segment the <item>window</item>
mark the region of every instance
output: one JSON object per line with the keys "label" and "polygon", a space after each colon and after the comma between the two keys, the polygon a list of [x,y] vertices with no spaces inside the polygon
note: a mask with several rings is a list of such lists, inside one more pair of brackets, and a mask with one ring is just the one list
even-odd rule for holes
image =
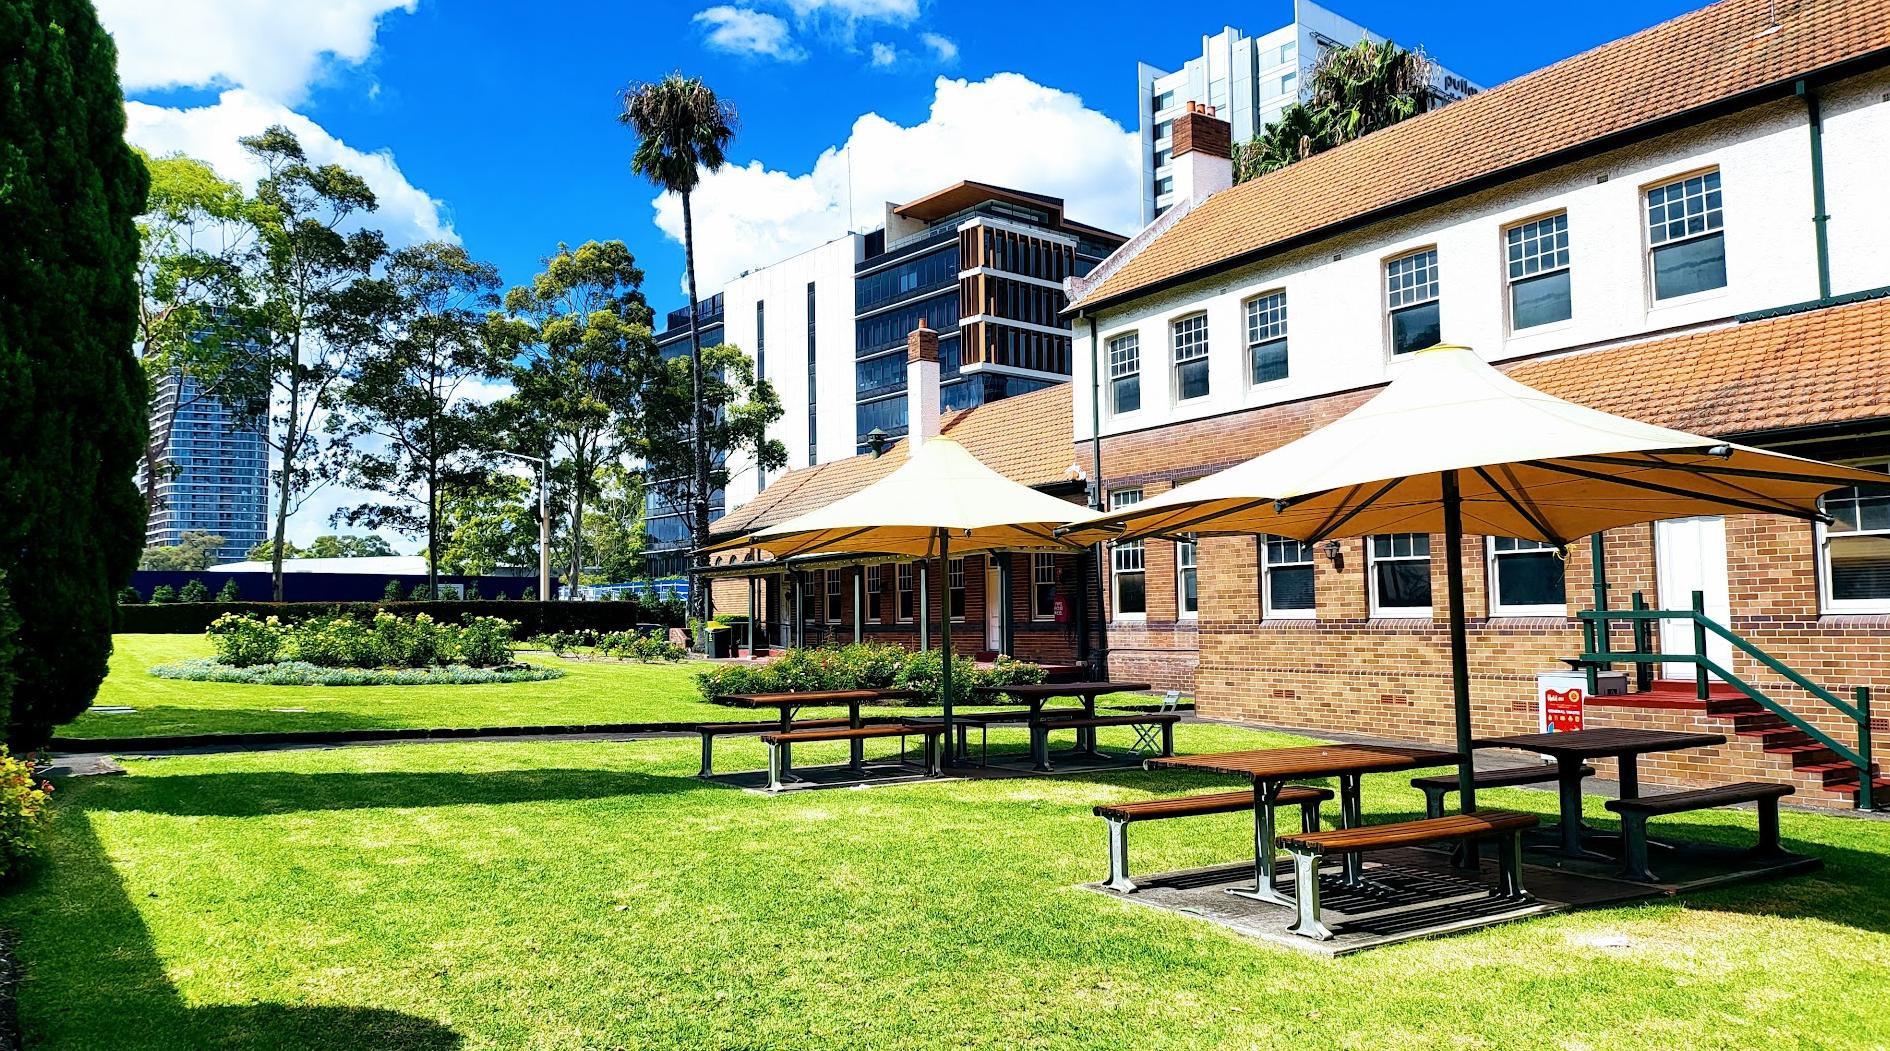
{"label": "window", "polygon": [[1288,95],[1297,91],[1297,71],[1281,76],[1279,80],[1279,94]]}
{"label": "window", "polygon": [[1281,64],[1293,61],[1296,57],[1297,51],[1297,41],[1288,41],[1279,47],[1278,52],[1277,62]]}
{"label": "window", "polygon": [[1163,176],[1156,179],[1154,183],[1154,194],[1157,198],[1171,194],[1174,188],[1174,180],[1172,176]]}
{"label": "window", "polygon": [[1572,316],[1567,213],[1563,213],[1511,227],[1506,233],[1511,330],[1521,330],[1567,320]]}
{"label": "window", "polygon": [[819,463],[818,450],[817,375],[816,336],[816,282],[808,282],[806,288],[807,340],[807,424],[808,442],[807,463],[811,465]]}
{"label": "window", "polygon": [[1286,294],[1282,291],[1259,296],[1247,302],[1247,340],[1252,384],[1259,384],[1284,379],[1288,374]]}
{"label": "window", "polygon": [[1196,565],[1197,547],[1193,534],[1187,534],[1185,539],[1178,539],[1175,543],[1177,606],[1178,617],[1186,619],[1198,616],[1198,578]]}
{"label": "window", "polygon": [[914,565],[910,563],[900,563],[897,568],[896,580],[897,588],[897,620],[902,623],[912,623],[915,619]]}
{"label": "window", "polygon": [[1054,619],[1057,589],[1057,575],[1056,555],[1048,553],[1035,553],[1031,559],[1032,575],[1031,608],[1033,620],[1046,621]]}
{"label": "window", "polygon": [[1885,484],[1856,486],[1834,493],[1823,500],[1823,508],[1834,520],[1823,528],[1821,569],[1827,610],[1835,612],[1890,612],[1890,479]]}
{"label": "window", "polygon": [[1132,333],[1112,338],[1108,341],[1111,406],[1112,413],[1119,414],[1137,411],[1140,406],[1139,377],[1139,335]]}
{"label": "window", "polygon": [[1154,150],[1153,155],[1153,166],[1158,169],[1169,165],[1172,160],[1172,151],[1170,148],[1162,147]]}
{"label": "window", "polygon": [[1265,535],[1261,540],[1263,563],[1263,611],[1266,618],[1311,618],[1315,612],[1313,545],[1289,538]]}
{"label": "window", "polygon": [[1723,287],[1727,284],[1720,173],[1713,171],[1649,189],[1647,195],[1650,266],[1655,301],[1671,299]]}
{"label": "window", "polygon": [[1209,393],[1209,376],[1207,318],[1206,314],[1196,314],[1173,322],[1171,328],[1177,399],[1182,400],[1204,397]]}
{"label": "window", "polygon": [[827,623],[839,623],[843,616],[843,576],[841,570],[831,569],[824,572],[824,591],[825,599],[824,618]]}
{"label": "window", "polygon": [[[1113,609],[1118,618],[1143,618],[1146,614],[1146,592],[1144,562],[1144,543],[1140,540],[1111,543],[1111,554]],[[1110,492],[1110,505],[1113,510],[1141,503],[1142,493],[1141,489],[1123,489]]]}
{"label": "window", "polygon": [[1563,616],[1566,612],[1565,565],[1562,553],[1556,546],[1538,541],[1501,537],[1490,537],[1491,611],[1493,615],[1526,615]]}
{"label": "window", "polygon": [[867,621],[879,624],[883,616],[883,565],[874,565],[866,568],[865,588],[867,605]]}
{"label": "window", "polygon": [[1157,142],[1161,142],[1170,141],[1172,137],[1172,121],[1163,121],[1156,124],[1154,131],[1154,137]]}
{"label": "window", "polygon": [[1435,249],[1428,249],[1386,262],[1387,305],[1392,354],[1397,355],[1424,349],[1441,343],[1437,254]]}
{"label": "window", "polygon": [[966,577],[965,558],[950,559],[948,565],[948,576],[950,611],[951,618],[955,621],[963,621],[966,614]]}
{"label": "window", "polygon": [[1372,615],[1377,616],[1400,617],[1429,617],[1431,613],[1431,593],[1429,535],[1421,533],[1404,533],[1370,536],[1368,547]]}
{"label": "window", "polygon": [[1152,112],[1159,112],[1174,106],[1174,92],[1173,89],[1153,95],[1152,103]]}

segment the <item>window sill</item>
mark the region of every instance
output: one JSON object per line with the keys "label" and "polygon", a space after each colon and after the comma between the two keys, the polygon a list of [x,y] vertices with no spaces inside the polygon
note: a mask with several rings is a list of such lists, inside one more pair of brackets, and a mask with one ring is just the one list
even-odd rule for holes
{"label": "window sill", "polygon": [[1650,316],[1661,311],[1679,308],[1724,298],[1730,294],[1730,282],[1728,285],[1691,294],[1664,299],[1656,299],[1650,298],[1647,311]]}
{"label": "window sill", "polygon": [[1406,621],[1435,619],[1432,609],[1408,609],[1393,608],[1371,610],[1371,618],[1375,620],[1395,620]]}
{"label": "window sill", "polygon": [[1573,317],[1567,319],[1519,329],[1512,328],[1507,338],[1513,341],[1533,340],[1542,337],[1566,332],[1576,327]]}
{"label": "window sill", "polygon": [[1111,622],[1138,623],[1145,623],[1147,620],[1147,613],[1140,613],[1128,614],[1111,612]]}
{"label": "window sill", "polygon": [[1565,606],[1519,607],[1493,609],[1487,618],[1492,621],[1503,620],[1565,620],[1569,617]]}
{"label": "window sill", "polygon": [[1315,610],[1295,611],[1268,611],[1263,616],[1263,621],[1302,622],[1308,622],[1317,620],[1317,614]]}

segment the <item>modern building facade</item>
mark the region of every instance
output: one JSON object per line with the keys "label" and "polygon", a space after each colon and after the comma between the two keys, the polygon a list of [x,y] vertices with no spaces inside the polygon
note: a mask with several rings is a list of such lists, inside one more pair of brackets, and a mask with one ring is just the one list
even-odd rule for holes
{"label": "modern building facade", "polygon": [[185,532],[210,532],[225,539],[218,557],[228,561],[240,560],[267,536],[268,452],[261,422],[244,420],[222,401],[204,394],[195,380],[176,372],[157,379],[151,428],[155,435],[169,434],[164,463],[152,485],[154,498],[148,512],[146,546],[176,546]]}
{"label": "modern building facade", "polygon": [[[1139,62],[1137,75],[1141,138],[1143,222],[1151,222],[1175,202],[1172,127],[1190,103],[1208,106],[1230,123],[1234,143],[1246,143],[1300,98],[1311,71],[1325,51],[1369,39],[1382,42],[1385,38],[1308,0],[1295,0],[1293,22],[1256,36],[1230,26],[1215,35],[1202,37],[1202,53],[1172,72]],[[1478,92],[1479,86],[1439,65],[1432,80],[1430,105],[1439,105]]]}
{"label": "modern building facade", "polygon": [[[645,519],[649,576],[657,578],[677,577],[687,573],[690,538],[688,509],[670,498],[667,491],[659,485],[648,489]],[[663,329],[655,335],[655,340],[664,359],[687,357],[691,351],[689,307],[671,310],[665,317]],[[698,300],[698,334],[702,346],[706,347],[725,342],[723,296],[717,294]],[[724,512],[724,494],[718,489],[710,495],[710,516],[712,521]]]}
{"label": "modern building facade", "polygon": [[[1238,186],[1198,195],[1072,288],[1077,333],[1074,429],[1111,505],[1124,506],[1279,446],[1354,408],[1399,374],[1412,352],[1439,341],[1469,345],[1521,382],[1603,410],[1749,444],[1865,466],[1890,466],[1890,261],[1877,248],[1890,233],[1880,163],[1890,148],[1890,7],[1726,0]],[[1203,715],[1329,731],[1444,741],[1450,722],[1448,666],[1440,535],[1398,534],[1312,545],[1252,535],[1114,545],[1106,586],[1111,673],[1192,688]],[[1465,538],[1473,693],[1479,735],[1534,728],[1533,677],[1584,649],[1576,611],[1600,605],[1688,609],[1697,591],[1710,618],[1835,694],[1890,687],[1890,483],[1832,495],[1825,526],[1762,515],[1698,518],[1608,531],[1595,560],[1586,541],[1567,551],[1493,536]],[[1589,723],[1719,731],[1730,743],[1642,768],[1653,784],[1765,778],[1796,784],[1803,802],[1848,803],[1847,772],[1827,751],[1733,719],[1743,701],[1728,683],[1703,700],[1680,662],[1659,666],[1648,690],[1590,702]],[[1834,738],[1855,740],[1856,724],[1742,649],[1712,641],[1711,656]],[[1691,625],[1643,640],[1657,652],[1692,653]]]}

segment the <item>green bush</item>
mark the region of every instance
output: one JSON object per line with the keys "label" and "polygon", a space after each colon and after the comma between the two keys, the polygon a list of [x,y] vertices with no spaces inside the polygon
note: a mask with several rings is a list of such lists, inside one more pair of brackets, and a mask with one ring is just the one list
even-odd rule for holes
{"label": "green bush", "polygon": [[382,610],[368,623],[343,614],[316,618],[285,626],[275,616],[264,619],[228,613],[212,624],[207,633],[223,666],[239,668],[267,665],[287,660],[325,668],[423,668],[453,665],[488,667],[511,664],[510,642],[515,625],[500,618],[467,616],[465,625],[440,624],[425,612],[406,618]]}
{"label": "green bush", "polygon": [[384,588],[383,601],[400,601],[403,597],[403,590],[400,581],[396,579],[390,579]]}
{"label": "green bush", "polygon": [[564,673],[558,669],[527,665],[479,668],[459,664],[416,668],[381,669],[377,668],[329,668],[299,661],[287,661],[244,667],[233,667],[206,657],[151,667],[149,674],[160,678],[254,685],[293,686],[333,686],[469,685],[538,681],[560,678]]}
{"label": "green bush", "polygon": [[[912,689],[926,695],[920,704],[942,704],[942,656],[935,650],[911,653],[896,645],[881,643],[854,644],[789,650],[774,660],[758,665],[720,665],[697,673],[698,687],[705,698],[734,694],[860,689]],[[1002,656],[989,668],[981,668],[970,658],[958,657],[952,663],[955,702],[969,703],[974,687],[1032,684],[1044,681],[1045,671],[1038,665]]]}
{"label": "green bush", "polygon": [[169,584],[160,584],[153,588],[150,600],[153,604],[168,604],[176,601],[176,590]]}
{"label": "green bush", "polygon": [[[130,633],[199,634],[224,613],[248,614],[261,618],[276,616],[285,624],[343,614],[368,622],[382,609],[407,617],[424,611],[440,623],[460,623],[467,615],[484,616],[494,613],[491,601],[442,601],[420,603],[400,602],[245,602],[124,606],[119,609],[122,625],[118,630]],[[518,601],[507,604],[503,617],[518,624],[518,638],[583,629],[599,632],[635,630],[640,624],[657,623],[672,627],[682,622],[663,620],[664,608],[648,602]]]}
{"label": "green bush", "polygon": [[601,656],[632,659],[644,662],[663,661],[680,661],[687,656],[687,648],[671,642],[661,633],[634,631],[600,632],[589,630],[567,631],[531,637],[528,644],[549,650],[560,656],[566,656],[586,648]]}
{"label": "green bush", "polygon": [[118,602],[125,605],[135,605],[143,602],[143,597],[135,587],[128,585],[119,593]]}
{"label": "green bush", "polygon": [[44,853],[52,817],[48,804],[54,788],[50,782],[38,778],[30,761],[13,758],[5,746],[0,744],[0,876],[12,875],[25,862]]}
{"label": "green bush", "polygon": [[223,664],[238,667],[272,663],[278,660],[287,630],[275,616],[263,620],[236,614],[226,614],[211,625],[206,633],[217,653],[217,660]]}
{"label": "green bush", "polygon": [[216,601],[225,603],[240,601],[240,589],[234,578],[226,578],[225,582],[216,595]]}
{"label": "green bush", "polygon": [[207,586],[201,578],[193,578],[184,585],[179,594],[179,601],[187,603],[205,602],[209,600],[210,594]]}

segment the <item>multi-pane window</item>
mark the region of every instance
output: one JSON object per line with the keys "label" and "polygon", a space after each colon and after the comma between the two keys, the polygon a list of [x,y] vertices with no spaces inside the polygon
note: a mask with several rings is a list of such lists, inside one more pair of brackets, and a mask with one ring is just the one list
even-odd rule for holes
{"label": "multi-pane window", "polygon": [[1183,539],[1175,541],[1177,612],[1183,618],[1198,616],[1198,577],[1196,565],[1197,547],[1196,541],[1191,533]]}
{"label": "multi-pane window", "polygon": [[1032,555],[1031,566],[1032,578],[1031,603],[1032,619],[1042,621],[1054,620],[1057,589],[1057,575],[1056,555],[1049,553],[1036,553]]}
{"label": "multi-pane window", "polygon": [[1724,287],[1727,283],[1720,174],[1714,170],[1647,190],[1648,239],[1654,300],[1666,300]]}
{"label": "multi-pane window", "polygon": [[824,618],[827,623],[839,623],[843,615],[843,579],[842,570],[831,569],[824,572],[824,593],[825,599]]}
{"label": "multi-pane window", "polygon": [[1187,400],[1206,396],[1209,392],[1209,373],[1207,316],[1203,313],[1175,320],[1171,326],[1177,400]]}
{"label": "multi-pane window", "polygon": [[1166,147],[1158,148],[1153,151],[1153,166],[1157,168],[1165,167],[1171,163],[1172,157],[1172,150]]}
{"label": "multi-pane window", "polygon": [[1139,336],[1131,332],[1108,340],[1111,407],[1112,413],[1121,414],[1140,409],[1140,391]]}
{"label": "multi-pane window", "polygon": [[1280,291],[1256,297],[1246,303],[1248,352],[1252,383],[1257,384],[1283,379],[1288,376],[1287,330],[1287,307],[1285,291]]}
{"label": "multi-pane window", "polygon": [[1386,262],[1385,268],[1387,304],[1391,351],[1395,355],[1418,351],[1438,344],[1441,340],[1439,304],[1438,260],[1436,249],[1427,249]]}
{"label": "multi-pane window", "polygon": [[1308,618],[1314,616],[1315,606],[1313,548],[1311,544],[1285,537],[1267,536],[1262,538],[1263,566],[1263,614],[1269,618]]}
{"label": "multi-pane window", "polygon": [[1376,616],[1431,616],[1431,587],[1429,535],[1423,533],[1378,534],[1369,538],[1368,549],[1372,613]]}
{"label": "multi-pane window", "polygon": [[1159,198],[1173,193],[1174,187],[1174,180],[1172,176],[1163,176],[1154,180],[1154,195]]}
{"label": "multi-pane window", "polygon": [[897,595],[897,621],[904,623],[914,622],[916,607],[914,577],[914,565],[910,563],[900,563],[897,567],[896,579]]}
{"label": "multi-pane window", "polygon": [[1171,90],[1155,94],[1152,100],[1152,112],[1159,112],[1174,105],[1174,91]]}
{"label": "multi-pane window", "polygon": [[883,616],[883,565],[873,565],[866,568],[865,590],[867,606],[867,618],[870,622],[877,623],[881,621]]}
{"label": "multi-pane window", "polygon": [[955,621],[964,620],[966,613],[966,559],[956,558],[948,561],[948,587],[951,618]]}
{"label": "multi-pane window", "polygon": [[1565,563],[1560,550],[1554,545],[1538,541],[1504,537],[1490,537],[1491,613],[1497,615],[1564,615],[1566,608]]}
{"label": "multi-pane window", "polygon": [[[1116,542],[1111,545],[1111,572],[1114,611],[1117,617],[1143,617],[1146,613],[1146,584],[1143,540]],[[1113,510],[1141,503],[1142,493],[1141,489],[1122,489],[1110,492],[1110,505]]]}
{"label": "multi-pane window", "polygon": [[1824,527],[1823,566],[1826,608],[1835,612],[1890,612],[1890,479],[1885,484],[1855,486],[1826,496],[1822,505],[1833,521]]}
{"label": "multi-pane window", "polygon": [[1561,213],[1513,226],[1506,233],[1506,259],[1512,330],[1520,330],[1567,320],[1572,316],[1568,222],[1567,213]]}

